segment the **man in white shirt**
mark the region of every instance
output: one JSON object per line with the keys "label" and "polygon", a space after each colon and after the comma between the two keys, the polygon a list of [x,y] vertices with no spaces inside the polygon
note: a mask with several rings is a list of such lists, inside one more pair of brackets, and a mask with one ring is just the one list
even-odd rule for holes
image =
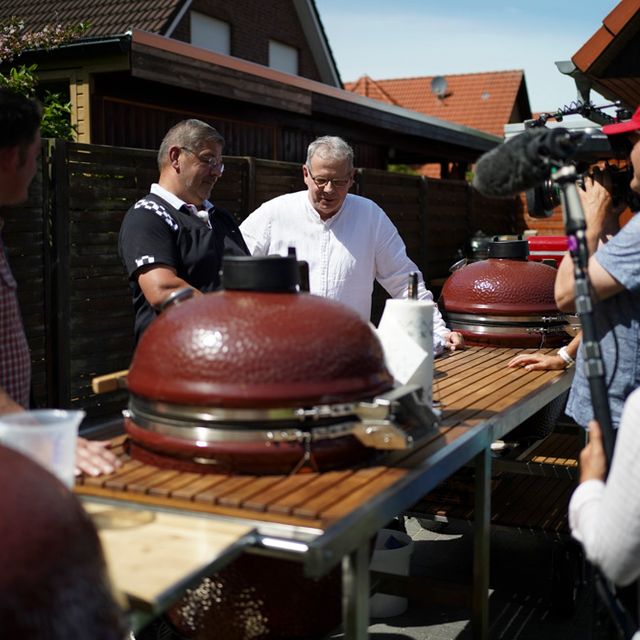
{"label": "man in white shirt", "polygon": [[[277,197],[263,204],[242,223],[240,229],[252,255],[287,254],[289,247],[295,247],[298,258],[309,263],[310,292],[339,301],[357,311],[363,319],[369,321],[374,278],[378,281],[393,298],[407,297],[409,275],[413,272],[419,273],[417,266],[407,256],[405,246],[394,225],[382,209],[369,199],[348,193],[354,178],[353,149],[340,137],[324,136],[309,144],[306,163],[301,167],[307,190]],[[463,346],[463,338],[459,333],[448,330],[436,306],[434,310],[434,345],[436,353],[445,349],[454,350]],[[418,286],[418,298],[432,301],[433,297],[420,276]]]}

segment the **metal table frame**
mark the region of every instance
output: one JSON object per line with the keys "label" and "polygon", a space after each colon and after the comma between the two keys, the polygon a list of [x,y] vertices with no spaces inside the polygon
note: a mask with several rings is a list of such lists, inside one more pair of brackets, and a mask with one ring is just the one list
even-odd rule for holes
{"label": "metal table frame", "polygon": [[488,605],[490,548],[489,544],[491,494],[490,490],[491,458],[490,444],[495,440],[502,437],[568,389],[573,379],[573,371],[567,371],[545,384],[505,410],[468,429],[466,433],[425,458],[397,483],[378,495],[364,506],[353,511],[310,543],[304,561],[309,576],[320,576],[334,566],[338,558],[342,559],[343,579],[343,619],[346,637],[355,640],[366,638],[369,622],[369,555],[367,546],[361,542],[367,540],[394,517],[404,512],[440,483],[473,460],[475,468],[475,502],[473,587],[471,623],[473,638],[488,639],[489,618]]}
{"label": "metal table frame", "polygon": [[[443,434],[411,456],[400,456],[397,466],[408,471],[397,481],[323,530],[242,518],[229,518],[256,526],[248,551],[280,555],[302,561],[308,577],[320,577],[341,563],[343,579],[343,620],[345,636],[351,640],[360,640],[368,637],[370,588],[369,571],[370,555],[368,541],[395,516],[402,514],[448,477],[472,461],[475,467],[475,507],[472,611],[471,620],[473,638],[488,639],[489,619],[489,559],[491,442],[502,437],[568,389],[572,382],[573,370],[567,370],[552,378],[546,378],[533,390],[525,394],[504,409],[472,424],[457,424],[453,435],[445,421],[441,427]],[[227,516],[194,512],[193,516],[228,519]],[[146,505],[150,509],[158,507]]]}

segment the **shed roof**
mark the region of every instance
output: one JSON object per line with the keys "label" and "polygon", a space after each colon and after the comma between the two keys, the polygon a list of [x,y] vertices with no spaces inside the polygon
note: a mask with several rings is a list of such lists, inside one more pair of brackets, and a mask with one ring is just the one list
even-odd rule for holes
{"label": "shed roof", "polygon": [[202,49],[181,41],[147,32],[134,30],[118,37],[84,38],[61,46],[49,52],[35,51],[24,53],[21,60],[26,63],[37,62],[43,71],[54,74],[56,69],[66,69],[78,60],[110,60],[114,69],[123,70],[128,69],[132,77],[260,106],[270,109],[298,114],[304,118],[320,118],[326,122],[330,120],[347,127],[354,123],[375,128],[379,136],[386,139],[397,154],[397,162],[409,162],[402,154],[409,153],[413,162],[439,161],[444,158],[454,161],[472,161],[499,143],[500,137],[456,123],[372,99],[320,82],[286,73],[252,62]]}
{"label": "shed roof", "polygon": [[178,78],[168,77],[161,60],[180,61],[186,65],[206,63],[208,72],[215,73],[216,82],[203,83],[201,77],[194,78],[194,88],[215,94],[234,95],[240,86],[243,99],[304,114],[320,113],[362,121],[402,135],[416,135],[435,142],[458,147],[463,154],[483,152],[495,146],[498,140],[485,132],[457,123],[363,97],[348,91],[305,78],[281,72],[258,64],[200,49],[186,43],[135,30],[128,39],[131,49],[131,71],[134,76],[187,87],[190,79],[186,72]]}
{"label": "shed roof", "polygon": [[501,137],[505,123],[530,117],[530,110],[523,70],[512,70],[481,73],[446,75],[446,89],[439,97],[432,89],[432,84],[437,77],[431,76],[376,80],[364,75],[354,82],[345,83],[345,89],[361,95],[452,122],[454,122]]}

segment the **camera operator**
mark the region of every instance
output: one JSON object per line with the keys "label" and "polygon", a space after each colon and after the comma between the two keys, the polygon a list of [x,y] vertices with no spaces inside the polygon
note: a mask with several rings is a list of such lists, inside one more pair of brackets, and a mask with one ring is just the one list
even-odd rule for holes
{"label": "camera operator", "polygon": [[[569,521],[573,537],[581,543],[588,559],[598,566],[606,577],[619,586],[629,585],[640,576],[640,495],[637,490],[638,472],[637,456],[640,449],[640,432],[638,422],[640,414],[640,284],[640,216],[636,215],[620,230],[617,213],[610,196],[607,175],[598,171],[585,180],[585,193],[582,198],[587,228],[588,270],[594,302],[594,318],[601,351],[613,427],[620,427],[608,473],[600,425],[594,420],[588,382],[584,371],[582,347],[579,351],[577,367],[566,412],[580,424],[589,427],[589,443],[580,454],[580,483],[572,496],[569,507]],[[629,187],[640,194],[640,107],[629,121],[602,127],[607,136],[625,136],[631,147],[629,161],[634,169]],[[559,269],[556,281],[556,302],[562,310],[574,309],[574,272],[571,260],[565,257]],[[616,617],[627,618],[625,637],[637,627],[638,618],[625,612],[618,601]]]}
{"label": "camera operator", "polygon": [[631,394],[625,404],[610,470],[605,482],[607,464],[599,424],[592,420],[589,425],[589,443],[580,454],[580,484],[573,494],[569,506],[569,521],[573,537],[583,545],[587,558],[599,567],[607,578],[619,586],[628,586],[640,576],[640,496],[637,490],[640,482],[640,466],[637,461],[640,454],[640,388]]}
{"label": "camera operator", "polygon": [[[598,340],[600,344],[613,426],[618,426],[625,400],[634,389],[640,386],[640,216],[634,216],[621,230],[618,223],[619,209],[614,206],[611,194],[611,175],[606,169],[596,168],[584,180],[584,191],[581,195],[586,224],[587,244],[589,255],[588,272],[594,299],[594,316]],[[570,393],[566,411],[577,423],[586,428],[593,415],[589,385],[584,369],[582,347],[578,352],[575,377]],[[625,136],[631,145],[630,160],[633,167],[633,176],[630,183],[631,189],[640,193],[640,107],[629,121],[604,126],[602,130],[607,136]],[[555,286],[555,301],[562,311],[575,312],[574,268],[571,258],[566,255],[558,270]]]}

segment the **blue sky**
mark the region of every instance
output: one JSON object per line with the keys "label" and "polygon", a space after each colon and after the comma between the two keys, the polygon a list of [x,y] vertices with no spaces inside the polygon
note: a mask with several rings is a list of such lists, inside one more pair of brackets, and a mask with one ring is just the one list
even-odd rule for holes
{"label": "blue sky", "polygon": [[[532,111],[552,111],[576,99],[574,81],[559,72],[553,62],[568,59],[601,27],[603,18],[618,4],[617,0],[521,0],[508,2],[489,0],[315,0],[343,81],[352,81],[365,74],[375,79],[452,74],[517,69],[524,69]],[[604,103],[599,96],[593,95],[596,104]]]}

